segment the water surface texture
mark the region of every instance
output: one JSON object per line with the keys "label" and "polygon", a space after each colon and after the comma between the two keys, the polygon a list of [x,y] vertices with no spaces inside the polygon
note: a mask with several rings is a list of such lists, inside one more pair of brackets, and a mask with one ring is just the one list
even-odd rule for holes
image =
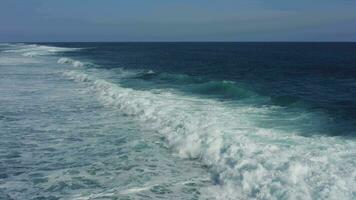
{"label": "water surface texture", "polygon": [[0,49],[0,199],[181,199],[356,199],[356,43],[69,43],[9,44],[1,43]]}

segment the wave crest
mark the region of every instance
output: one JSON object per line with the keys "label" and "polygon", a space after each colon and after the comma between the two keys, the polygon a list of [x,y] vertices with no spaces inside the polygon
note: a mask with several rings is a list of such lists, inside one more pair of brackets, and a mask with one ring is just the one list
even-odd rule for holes
{"label": "wave crest", "polygon": [[65,52],[76,51],[81,49],[79,48],[75,48],[59,47],[42,45],[30,44],[32,45],[26,44],[18,44],[11,46],[12,49],[4,51],[4,52],[11,53],[19,53],[23,55],[23,56],[30,57],[43,56],[50,55],[54,55],[58,53]]}
{"label": "wave crest", "polygon": [[73,66],[74,67],[82,67],[86,65],[93,65],[89,63],[84,63],[80,61],[75,60],[68,58],[61,58],[59,59],[58,59],[57,63],[60,64],[69,64]]}

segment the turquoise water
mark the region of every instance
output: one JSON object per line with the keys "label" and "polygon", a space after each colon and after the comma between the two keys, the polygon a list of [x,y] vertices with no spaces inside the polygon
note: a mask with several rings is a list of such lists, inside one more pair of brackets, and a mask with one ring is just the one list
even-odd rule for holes
{"label": "turquoise water", "polygon": [[[0,44],[0,199],[354,199],[356,195],[356,143],[354,139],[353,92],[352,60],[339,48],[338,56],[346,58],[341,62],[336,55],[328,60],[336,68],[345,64],[345,68],[322,70],[316,68],[286,70],[281,63],[308,64],[315,66],[323,64],[304,57],[303,61],[283,58],[272,60],[278,70],[264,69],[264,73],[258,71],[243,55],[245,50],[233,50],[241,47],[215,47],[218,55],[209,53],[212,47],[208,45],[175,44],[175,51],[171,52],[172,46],[153,44],[92,44]],[[236,66],[228,62],[217,62],[225,56],[234,56]],[[315,47],[311,47],[312,58],[317,57]],[[272,63],[267,59],[262,65],[266,67]],[[237,67],[239,63],[250,68]],[[292,51],[289,55],[293,58],[296,54]],[[214,63],[222,67],[216,68],[212,67]],[[259,50],[268,54],[272,51]],[[263,58],[256,56],[256,62]],[[305,71],[303,76],[295,75]],[[272,45],[272,49],[282,50]],[[206,58],[198,57],[206,54]]]}

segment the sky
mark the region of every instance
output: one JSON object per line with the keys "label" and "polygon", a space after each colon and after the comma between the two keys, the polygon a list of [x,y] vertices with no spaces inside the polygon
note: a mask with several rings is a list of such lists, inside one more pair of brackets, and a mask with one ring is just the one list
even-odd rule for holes
{"label": "sky", "polygon": [[356,41],[356,0],[301,0],[295,1],[283,0],[139,0],[0,0],[0,42],[49,42],[132,41]]}

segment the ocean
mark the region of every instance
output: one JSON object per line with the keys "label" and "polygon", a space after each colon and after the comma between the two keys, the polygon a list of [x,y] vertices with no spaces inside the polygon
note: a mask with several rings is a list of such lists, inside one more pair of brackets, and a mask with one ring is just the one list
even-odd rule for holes
{"label": "ocean", "polygon": [[284,200],[333,199],[356,199],[356,43],[161,43],[0,43],[0,200],[37,199],[73,199],[77,200],[114,199],[278,199]]}

